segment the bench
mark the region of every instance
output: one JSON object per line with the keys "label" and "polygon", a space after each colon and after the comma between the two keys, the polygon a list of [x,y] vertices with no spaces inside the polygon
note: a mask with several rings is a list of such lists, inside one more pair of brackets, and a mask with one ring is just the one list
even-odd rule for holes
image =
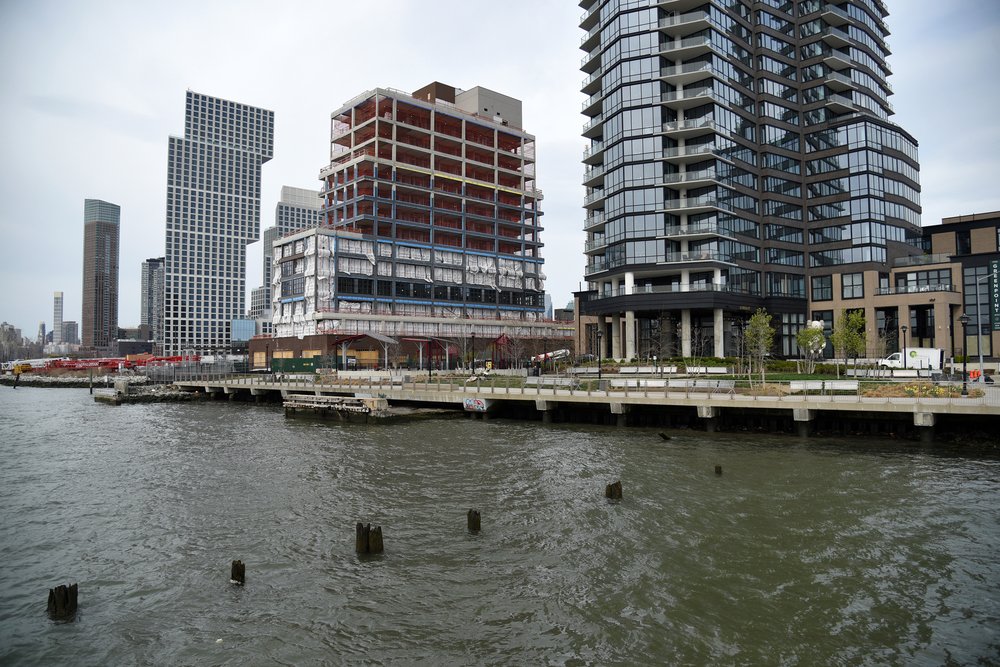
{"label": "bench", "polygon": [[718,391],[724,391],[732,394],[735,390],[735,380],[705,379],[682,379],[668,381],[668,388],[677,388],[703,390],[709,390],[709,393],[715,393]]}
{"label": "bench", "polygon": [[525,379],[525,388],[560,388],[575,389],[579,387],[579,383],[575,378],[535,376],[530,376]]}
{"label": "bench", "polygon": [[666,380],[630,379],[610,379],[608,383],[610,387],[615,388],[643,389],[654,388],[662,389],[666,388]]}
{"label": "bench", "polygon": [[818,392],[823,391],[829,392],[840,391],[846,391],[857,392],[859,387],[859,380],[830,380],[826,381],[812,380],[806,380],[802,381],[790,381],[790,391],[794,393],[814,391]]}

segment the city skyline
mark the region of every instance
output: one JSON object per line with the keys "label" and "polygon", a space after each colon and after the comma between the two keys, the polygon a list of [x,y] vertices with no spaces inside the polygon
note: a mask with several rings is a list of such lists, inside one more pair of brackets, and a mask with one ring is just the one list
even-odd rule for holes
{"label": "city skyline", "polygon": [[[380,27],[397,48],[374,53],[328,81],[319,67],[330,58],[323,17],[334,10],[316,3],[278,9],[261,3],[235,14],[227,3],[198,10],[209,15],[195,27],[185,20],[184,5],[171,9],[108,3],[66,8],[46,2],[0,9],[5,61],[0,77],[8,103],[3,110],[4,141],[11,153],[2,187],[8,204],[0,220],[0,237],[12,251],[0,274],[5,285],[29,283],[15,294],[7,289],[0,300],[0,317],[27,332],[52,316],[52,291],[65,292],[64,317],[80,320],[79,201],[90,196],[107,199],[123,206],[119,309],[122,326],[138,325],[141,260],[161,255],[164,247],[166,138],[182,128],[183,117],[176,101],[186,88],[275,111],[275,158],[264,171],[261,194],[262,226],[267,228],[282,185],[319,189],[318,171],[329,161],[329,114],[353,95],[381,84],[413,89],[432,79],[476,82],[524,100],[524,123],[538,139],[539,185],[546,195],[543,255],[554,305],[561,308],[584,280],[584,256],[581,116],[579,7],[574,3],[539,7],[523,2],[508,3],[503,12],[472,3],[440,2],[431,13],[419,2],[386,3]],[[920,144],[923,225],[937,224],[945,217],[1000,209],[1000,196],[990,187],[999,170],[1000,131],[988,114],[999,98],[989,66],[1000,57],[1000,9],[992,2],[967,0],[943,5],[925,0],[903,4],[888,2],[894,120],[913,134]],[[84,36],[98,25],[122,35],[120,42],[83,47]],[[260,286],[260,242],[249,245],[247,286]],[[76,174],[66,185],[53,190],[48,174],[55,164]],[[369,53],[361,37],[347,34],[337,49]],[[268,34],[269,47],[248,52],[246,34]],[[46,228],[45,259],[39,261],[33,227]],[[370,14],[371,10],[337,9],[338,21]],[[24,280],[40,269],[45,279]],[[941,98],[954,100],[953,105],[932,104]],[[420,67],[397,64],[417,60]]]}

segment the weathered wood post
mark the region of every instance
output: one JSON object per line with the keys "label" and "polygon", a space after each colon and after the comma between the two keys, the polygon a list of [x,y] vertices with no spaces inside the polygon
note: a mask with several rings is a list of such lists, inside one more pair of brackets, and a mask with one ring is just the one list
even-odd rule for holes
{"label": "weathered wood post", "polygon": [[715,468],[715,473],[718,477],[722,475],[722,466],[720,465],[716,465]]}
{"label": "weathered wood post", "polygon": [[481,515],[480,511],[473,509],[469,509],[467,516],[468,530],[471,532],[479,532],[481,528]]}
{"label": "weathered wood post", "polygon": [[622,484],[620,480],[608,485],[607,484],[605,497],[609,499],[622,500]]}
{"label": "weathered wood post", "polygon": [[245,585],[245,564],[240,560],[233,560],[231,568],[231,583],[234,583],[238,585]]}
{"label": "weathered wood post", "polygon": [[49,590],[47,609],[50,616],[54,619],[71,619],[77,610],[78,594],[78,584],[75,583],[69,586],[61,585]]}
{"label": "weathered wood post", "polygon": [[361,554],[377,554],[382,553],[384,549],[382,531],[380,525],[372,528],[371,524],[363,524],[359,521],[356,526],[356,553]]}

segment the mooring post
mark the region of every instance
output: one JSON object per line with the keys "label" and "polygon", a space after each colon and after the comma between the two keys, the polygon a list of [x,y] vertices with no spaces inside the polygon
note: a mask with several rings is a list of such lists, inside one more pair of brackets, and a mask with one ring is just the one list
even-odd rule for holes
{"label": "mooring post", "polygon": [[605,497],[609,499],[622,500],[622,484],[620,480],[608,485],[607,484]]}
{"label": "mooring post", "polygon": [[716,465],[715,468],[715,473],[718,477],[722,475],[722,466],[720,465]]}
{"label": "mooring post", "polygon": [[467,516],[468,530],[471,532],[479,532],[481,528],[481,515],[480,511],[473,509],[469,509]]}
{"label": "mooring post", "polygon": [[233,560],[231,567],[231,583],[241,585],[245,585],[245,564],[240,560]]}
{"label": "mooring post", "polygon": [[377,554],[382,553],[384,549],[382,531],[380,525],[372,528],[371,524],[363,524],[359,521],[356,526],[356,552],[360,554]]}
{"label": "mooring post", "polygon": [[77,610],[78,596],[78,583],[67,586],[61,585],[49,590],[47,608],[49,615],[54,619],[71,619]]}

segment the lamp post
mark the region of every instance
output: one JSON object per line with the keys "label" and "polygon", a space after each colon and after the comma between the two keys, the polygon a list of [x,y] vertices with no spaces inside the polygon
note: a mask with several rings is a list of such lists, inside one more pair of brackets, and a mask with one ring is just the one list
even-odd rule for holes
{"label": "lamp post", "polygon": [[979,367],[979,373],[978,382],[985,382],[983,371],[983,358],[981,334],[982,330],[981,319],[981,307],[979,287],[981,281],[989,278],[990,274],[987,273],[976,280],[976,326],[977,344]]}
{"label": "lamp post", "polygon": [[472,373],[475,374],[476,362],[476,335],[473,330],[471,334],[472,346]]}
{"label": "lamp post", "polygon": [[964,396],[968,396],[967,385],[967,362],[968,358],[967,351],[967,343],[968,339],[967,332],[967,325],[970,319],[967,313],[964,313],[958,318],[963,327],[963,381],[961,395]]}
{"label": "lamp post", "polygon": [[603,334],[599,329],[596,334],[597,338],[598,356],[598,378],[600,383],[602,376],[602,342]]}
{"label": "lamp post", "polygon": [[906,369],[906,335],[908,327],[905,324],[900,327],[903,334],[903,346],[901,349],[901,353],[903,360],[903,369]]}
{"label": "lamp post", "polygon": [[652,359],[654,366],[654,376],[658,373],[657,360],[657,356],[653,354]]}

